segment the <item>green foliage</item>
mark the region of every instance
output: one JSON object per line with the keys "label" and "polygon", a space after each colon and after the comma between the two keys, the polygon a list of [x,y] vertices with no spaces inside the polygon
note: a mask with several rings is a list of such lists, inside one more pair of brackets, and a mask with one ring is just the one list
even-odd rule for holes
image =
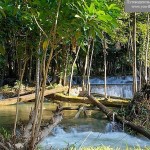
{"label": "green foliage", "polygon": [[49,89],[53,89],[59,87],[63,86],[62,85],[55,83],[53,85],[51,84],[45,88]]}
{"label": "green foliage", "polygon": [[12,88],[17,89],[19,89],[20,84],[21,84],[21,88],[22,89],[20,90],[25,89],[25,85],[23,83],[22,85],[21,82],[18,80],[16,80],[15,84],[14,82],[14,87]]}
{"label": "green foliage", "polygon": [[[0,14],[1,18],[0,27],[2,29],[0,32],[0,68],[4,69],[4,65],[7,68],[5,73],[7,77],[8,71],[8,61],[13,62],[13,64],[18,64],[25,61],[33,55],[33,68],[35,71],[35,59],[39,57],[42,62],[45,49],[48,52],[46,56],[48,57],[51,50],[51,45],[54,44],[55,49],[55,53],[60,52],[63,46],[71,47],[69,53],[69,58],[67,71],[67,75],[69,75],[71,66],[75,51],[73,52],[71,50],[77,46],[81,46],[81,50],[79,54],[79,59],[76,61],[81,64],[80,68],[80,72],[83,70],[84,60],[86,54],[88,42],[88,38],[94,39],[95,43],[94,53],[93,60],[93,64],[92,68],[95,75],[101,74],[101,71],[97,70],[103,70],[103,58],[102,47],[101,43],[103,38],[103,33],[107,33],[105,38],[107,38],[109,48],[108,53],[109,63],[113,63],[113,67],[121,69],[121,67],[130,67],[132,62],[128,55],[129,49],[125,52],[122,48],[118,51],[115,47],[115,43],[119,42],[120,46],[127,48],[130,41],[129,33],[132,29],[132,25],[130,21],[130,17],[129,13],[125,13],[123,9],[124,5],[123,0],[86,0],[62,0],[61,3],[58,21],[57,23],[56,38],[57,39],[53,40],[54,32],[54,26],[55,22],[58,3],[54,0],[15,1],[9,0],[2,0],[0,3]],[[139,36],[137,44],[138,58],[144,61],[145,57],[143,49],[143,45],[146,46],[146,42],[144,42],[144,37],[146,34],[146,14],[138,14],[137,22],[138,26],[137,30]],[[60,77],[64,75],[64,64],[65,58],[63,58],[68,48],[59,53],[57,57],[53,57],[57,62],[58,69],[57,73]],[[40,54],[37,54],[37,50],[39,47],[39,42],[41,51]],[[18,65],[14,66],[13,67],[16,72]],[[11,56],[11,61],[6,59]],[[114,63],[114,57],[117,58]],[[2,69],[1,75],[3,71]],[[44,31],[46,34],[45,36]]]}
{"label": "green foliage", "polygon": [[0,7],[0,11],[1,15],[0,13],[0,19],[2,16],[6,18],[6,15],[1,5]]}
{"label": "green foliage", "polygon": [[3,86],[0,88],[3,92],[6,92],[11,91],[11,87],[7,84]]}
{"label": "green foliage", "polygon": [[5,49],[1,44],[0,47],[0,54],[5,55]]}
{"label": "green foliage", "polygon": [[2,55],[0,55],[0,68],[2,71],[4,67],[6,62],[5,57]]}
{"label": "green foliage", "polygon": [[[109,6],[105,0],[100,1],[96,0],[96,1],[85,2],[85,0],[82,5],[78,3],[78,14],[74,15],[78,18],[82,21],[83,21],[84,26],[83,27],[85,32],[90,36],[91,36],[95,37],[95,33],[96,34],[101,37],[102,37],[102,31],[104,31],[109,34],[111,34],[113,29],[116,27],[117,23],[117,18],[119,15],[120,10],[119,7],[116,6],[116,4],[110,4]],[[94,29],[94,33],[93,31]]]}
{"label": "green foliage", "polygon": [[2,134],[2,136],[3,136],[5,140],[9,140],[11,138],[11,134],[4,128],[2,128],[4,127],[0,128],[0,134]]}

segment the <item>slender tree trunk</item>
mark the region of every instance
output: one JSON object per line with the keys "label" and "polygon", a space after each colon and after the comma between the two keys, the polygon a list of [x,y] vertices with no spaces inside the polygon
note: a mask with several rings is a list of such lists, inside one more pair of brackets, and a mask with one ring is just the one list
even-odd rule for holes
{"label": "slender tree trunk", "polygon": [[60,74],[59,83],[61,85],[62,85],[63,75],[62,71]]}
{"label": "slender tree trunk", "polygon": [[107,54],[106,49],[104,49],[104,94],[106,99],[107,97],[107,71],[106,58],[106,52]]}
{"label": "slender tree trunk", "polygon": [[90,96],[90,76],[92,63],[93,56],[94,48],[94,41],[93,39],[92,50],[90,60],[90,62],[88,72],[88,93]]}
{"label": "slender tree trunk", "polygon": [[89,56],[90,46],[91,42],[89,37],[88,40],[88,49],[86,55],[84,69],[83,75],[82,88],[83,93],[85,90],[85,82],[87,82],[86,79],[86,71],[88,70],[89,66]]}
{"label": "slender tree trunk", "polygon": [[137,67],[136,62],[137,64],[136,59],[137,55],[136,50],[136,13],[131,14],[133,15],[133,31],[132,35],[133,39],[133,95],[136,91],[137,93]]}
{"label": "slender tree trunk", "polygon": [[71,74],[69,85],[69,96],[70,94],[70,93],[72,85],[72,80],[73,76],[74,66],[78,57],[79,52],[80,50],[80,46],[78,46],[78,48],[74,61],[72,65]]}
{"label": "slender tree trunk", "polygon": [[63,85],[65,86],[66,85],[67,73],[68,61],[68,55],[69,53],[67,49],[66,63],[65,64],[64,77],[64,81]]}
{"label": "slender tree trunk", "polygon": [[128,56],[130,61],[131,59],[132,61],[132,56],[131,58],[132,55],[131,54],[133,50],[133,42],[131,41],[133,41],[131,29],[130,30],[131,26],[131,23],[130,25],[131,20],[129,20],[129,30],[130,28],[129,33],[129,40],[128,44],[129,56]]}
{"label": "slender tree trunk", "polygon": [[140,79],[139,88],[140,90],[142,86],[142,61],[140,59],[140,65],[139,72],[140,76],[139,74]]}
{"label": "slender tree trunk", "polygon": [[103,47],[104,61],[104,93],[106,99],[107,97],[107,57],[106,59],[107,55],[106,47],[107,49],[106,40],[105,38],[103,42],[105,43],[103,43]]}
{"label": "slender tree trunk", "polygon": [[148,76],[148,66],[147,68],[148,64],[148,58],[149,44],[149,24],[150,26],[149,18],[149,14],[148,12],[147,21],[147,45],[145,53],[145,80],[147,84]]}
{"label": "slender tree trunk", "polygon": [[18,94],[16,106],[16,113],[14,125],[13,133],[14,139],[16,136],[16,129],[18,118],[18,105],[20,96],[20,92],[23,78],[26,66],[27,62],[27,60],[26,60],[23,66],[22,72],[20,78],[18,92]]}
{"label": "slender tree trunk", "polygon": [[[40,88],[40,59],[38,56],[36,59],[36,83],[35,96],[35,101],[36,99],[35,104],[35,109],[37,106],[37,100],[39,100],[38,97],[39,92]],[[37,53],[39,57],[39,55],[41,50],[40,51],[41,39],[41,32],[40,35],[40,39]]]}
{"label": "slender tree trunk", "polygon": [[29,69],[28,82],[31,83],[32,71],[32,55],[30,58],[29,65]]}
{"label": "slender tree trunk", "polygon": [[82,84],[82,89],[83,93],[85,90],[85,84],[86,78],[85,80],[86,76],[87,65],[88,61],[87,63],[88,59],[88,57],[86,53],[86,57],[84,67],[83,77]]}

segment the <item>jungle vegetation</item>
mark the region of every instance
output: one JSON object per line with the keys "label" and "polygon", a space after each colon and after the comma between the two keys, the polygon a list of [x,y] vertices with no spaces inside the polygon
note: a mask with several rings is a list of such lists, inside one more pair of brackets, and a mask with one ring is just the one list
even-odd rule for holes
{"label": "jungle vegetation", "polygon": [[[149,28],[149,13],[126,13],[124,10],[124,0],[50,0],[1,0],[0,3],[0,86],[8,85],[13,86],[16,81],[19,81],[18,100],[19,103],[19,93],[22,82],[27,85],[31,85],[36,86],[36,94],[35,107],[32,114],[30,128],[32,131],[26,142],[29,149],[33,150],[38,142],[37,138],[39,135],[40,127],[42,119],[42,111],[44,99],[45,85],[57,83],[64,85],[68,85],[71,89],[73,76],[74,75],[83,77],[83,91],[85,91],[85,80],[89,80],[89,76],[99,76],[103,77],[115,75],[133,75],[134,92],[141,88],[143,84],[148,83],[150,76],[150,71]],[[16,138],[17,109],[16,110],[16,119],[13,134]],[[140,84],[137,86],[137,76],[140,80]],[[107,97],[106,92],[104,97]],[[70,79],[70,85],[68,79]]]}

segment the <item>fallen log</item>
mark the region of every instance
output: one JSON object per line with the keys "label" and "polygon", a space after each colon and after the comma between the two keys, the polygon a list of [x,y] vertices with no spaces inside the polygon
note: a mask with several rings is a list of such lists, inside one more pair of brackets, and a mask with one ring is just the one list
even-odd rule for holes
{"label": "fallen log", "polygon": [[52,124],[51,122],[48,126],[47,124],[47,127],[43,127],[45,128],[41,130],[39,134],[40,135],[37,142],[39,143],[39,142],[50,134],[54,127],[55,127],[60,123],[63,118],[61,112],[60,111],[56,113],[55,113],[53,117],[52,118]]}
{"label": "fallen log", "polygon": [[[73,107],[62,107],[61,106],[60,111],[69,110],[79,110],[81,106],[75,106]],[[84,106],[86,110],[100,110],[96,107],[88,106]]]}
{"label": "fallen log", "polygon": [[[128,100],[132,100],[130,98],[126,98],[114,96],[107,95],[107,98],[110,99],[115,99]],[[103,94],[91,93],[94,97],[105,97],[105,95]]]}
{"label": "fallen log", "polygon": [[[63,116],[61,112],[64,109],[56,109],[56,111],[54,111],[54,115],[51,118],[47,125],[43,127],[41,125],[40,130],[40,132],[38,134],[36,145],[38,145],[38,143],[50,134],[54,127],[55,127],[60,123],[63,118]],[[21,130],[19,138],[17,138],[17,143],[14,145],[16,150],[25,149],[30,149],[30,140],[32,136],[32,128],[30,130],[26,130],[26,129]],[[32,125],[30,126],[32,127]]]}
{"label": "fallen log", "polygon": [[[54,94],[53,94],[46,96],[53,99],[54,100],[69,102],[74,103],[78,103],[91,104],[91,102],[87,97],[83,97],[67,96],[63,94],[58,93]],[[104,100],[104,98],[97,98],[97,100],[101,102],[103,104],[110,107],[116,107],[127,106],[129,102],[128,100],[116,99],[112,99]]]}
{"label": "fallen log", "polygon": [[[44,96],[46,96],[59,92],[67,91],[68,90],[68,86],[63,87],[62,85],[61,87],[53,88],[55,89],[46,90],[44,94]],[[0,105],[8,105],[15,104],[17,101],[17,97],[12,98],[3,99],[0,101]],[[35,93],[31,94],[20,96],[19,101],[20,102],[27,102],[35,99]]]}
{"label": "fallen log", "polygon": [[[148,138],[149,140],[150,138],[150,133],[149,133],[146,131],[145,130],[142,126],[138,126],[122,118],[116,114],[115,117],[116,120],[123,124],[128,126],[129,127],[133,130]],[[87,98],[91,101],[91,103],[97,106],[102,112],[108,116],[108,118],[112,120],[113,116],[113,112],[110,110],[100,102],[97,100],[91,95],[86,94]]]}
{"label": "fallen log", "polygon": [[9,150],[4,144],[0,142],[0,148],[4,149],[5,150]]}

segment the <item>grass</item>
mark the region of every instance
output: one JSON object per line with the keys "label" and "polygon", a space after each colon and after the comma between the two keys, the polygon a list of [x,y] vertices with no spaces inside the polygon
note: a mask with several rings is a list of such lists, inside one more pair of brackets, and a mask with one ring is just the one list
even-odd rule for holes
{"label": "grass", "polygon": [[2,127],[1,129],[0,127],[0,133],[3,137],[4,139],[8,140],[12,137],[11,136],[10,132],[6,130],[6,129]]}
{"label": "grass", "polygon": [[[133,148],[128,147],[128,146],[127,144],[126,148],[118,148],[120,147],[113,148],[109,146],[106,146],[102,145],[104,146],[92,147],[93,146],[89,147],[82,147],[78,148],[74,145],[71,145],[66,148],[62,149],[63,150],[150,150],[150,145],[149,147],[141,148],[140,146],[136,146]],[[51,148],[48,150],[59,150],[61,149],[57,149]],[[39,148],[36,150],[46,150],[43,148]]]}

